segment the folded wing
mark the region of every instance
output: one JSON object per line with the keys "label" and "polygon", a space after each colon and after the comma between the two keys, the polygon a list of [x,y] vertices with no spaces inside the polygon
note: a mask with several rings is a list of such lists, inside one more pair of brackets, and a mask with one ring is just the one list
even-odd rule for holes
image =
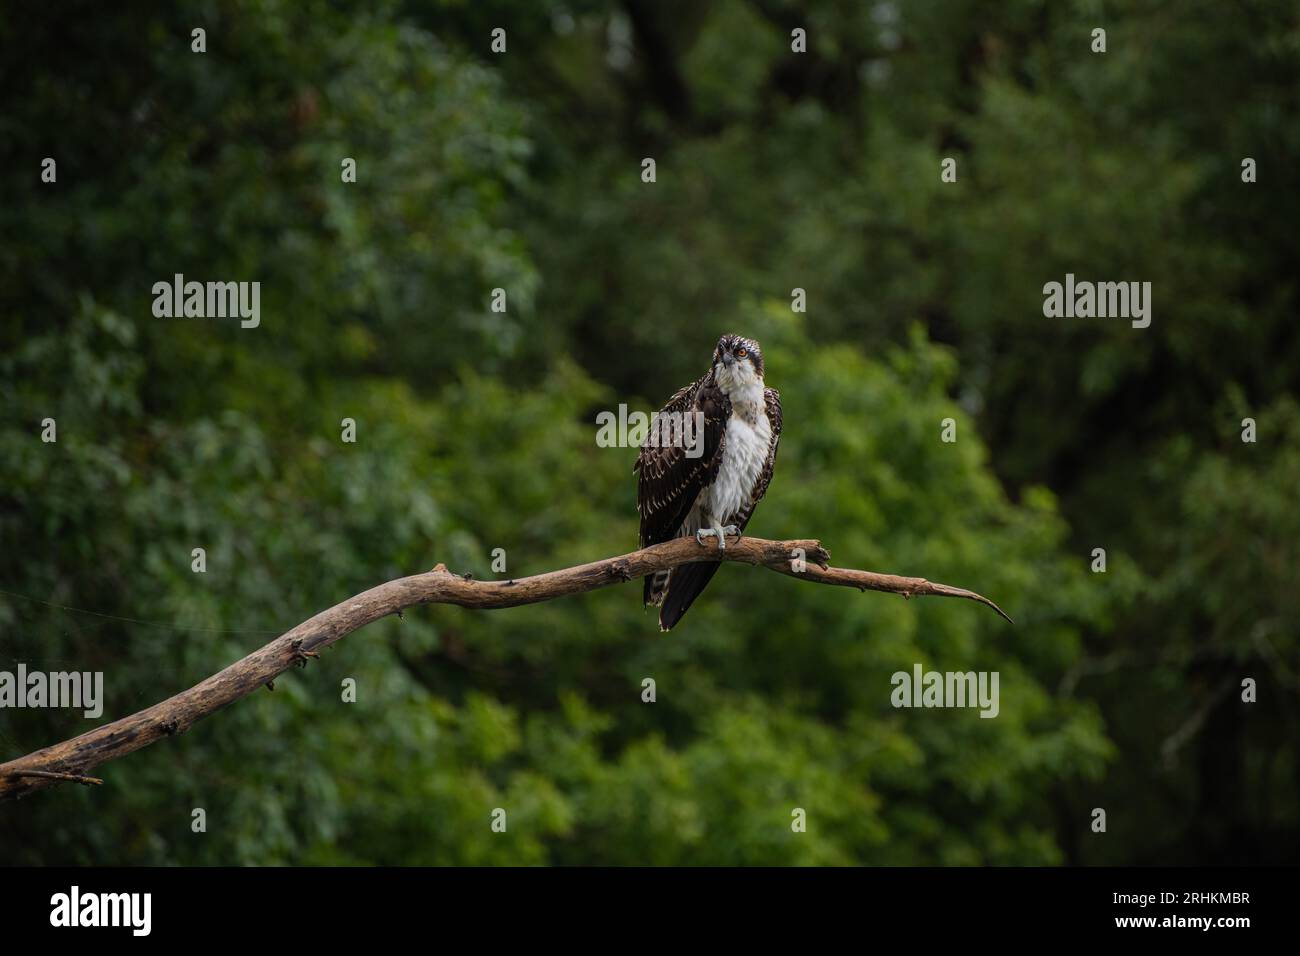
{"label": "folded wing", "polygon": [[[730,404],[709,375],[678,391],[658,414],[658,420],[641,447],[634,469],[638,475],[638,508],[640,516],[640,546],[645,547],[679,537],[700,493],[714,481],[721,459]],[[662,601],[671,572],[659,572],[645,578],[645,604],[656,605]],[[694,431],[697,420],[702,424],[698,431]]]}

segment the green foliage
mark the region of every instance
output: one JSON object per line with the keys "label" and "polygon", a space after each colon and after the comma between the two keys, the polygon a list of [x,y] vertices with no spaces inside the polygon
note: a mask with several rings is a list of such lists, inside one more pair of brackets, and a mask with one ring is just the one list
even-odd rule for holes
{"label": "green foliage", "polygon": [[[775,480],[749,531],[764,537],[821,537],[841,565],[923,576],[985,592],[1017,619],[1014,627],[968,602],[861,594],[728,565],[671,635],[640,607],[640,582],[512,611],[413,610],[352,635],[309,666],[166,742],[104,767],[105,788],[57,788],[0,812],[0,861],[21,863],[364,864],[1022,864],[1284,860],[1296,845],[1296,613],[1300,420],[1294,191],[1284,178],[1300,156],[1300,42],[1286,4],[1193,2],[1183,10],[1041,3],[614,2],[341,5],[261,0],[233,5],[65,5],[22,24],[0,19],[4,201],[0,222],[0,667],[104,670],[108,720],[194,684],[306,617],[379,581],[442,563],[480,578],[517,577],[627,551],[637,538],[632,450],[596,447],[595,413],[622,403],[647,411],[701,372],[720,331],[758,337],[787,420]],[[1154,283],[1152,328],[1043,318],[1041,287],[1067,273]],[[262,324],[153,317],[151,286],[173,277],[262,282]],[[914,666],[1000,673],[1001,712],[894,709],[889,678]],[[0,759],[86,730],[72,711],[0,712]],[[1088,30],[1105,15],[1110,53],[1087,54]],[[1108,807],[1111,834],[1087,832],[1092,807]],[[58,184],[39,183],[41,157],[58,157]],[[788,52],[794,26],[809,30],[809,53]],[[505,26],[510,52],[490,53],[488,32]],[[208,53],[189,52],[190,29],[207,27]],[[1258,681],[1259,704],[1240,704],[1241,678]],[[1259,161],[1259,183],[1240,182],[1243,156]],[[1108,549],[1106,574],[1089,572],[1094,547]],[[1242,443],[1239,422],[1257,419],[1259,442]],[[958,182],[940,182],[942,158],[957,159]],[[58,443],[39,441],[44,418],[57,419]],[[790,312],[793,288],[807,290],[808,313]],[[645,156],[657,159],[658,182],[639,181]],[[343,158],[357,160],[357,183],[340,181]],[[194,547],[207,550],[207,573],[190,571]],[[190,832],[195,807],[207,810],[207,833]]]}

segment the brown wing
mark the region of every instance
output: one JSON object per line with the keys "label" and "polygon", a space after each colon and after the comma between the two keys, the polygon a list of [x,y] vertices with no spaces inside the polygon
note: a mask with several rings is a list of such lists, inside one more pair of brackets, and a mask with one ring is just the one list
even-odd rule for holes
{"label": "brown wing", "polygon": [[[655,592],[658,602],[648,600],[651,590],[647,587],[647,603],[662,603],[660,614],[660,630],[668,631],[676,624],[707,585],[720,566],[720,562],[702,562],[679,566],[664,582],[666,593]],[[765,392],[765,406],[772,433],[766,458],[747,505],[735,518],[735,524],[743,532],[771,481],[782,423],[782,413],[779,394],[775,389],[767,388]],[[649,576],[648,583],[656,576]]]}
{"label": "brown wing", "polygon": [[693,437],[700,448],[688,447],[679,434],[663,427],[652,428],[640,450],[634,469],[638,474],[638,510],[640,514],[640,546],[644,547],[675,538],[700,492],[714,480],[721,460],[727,419],[730,414],[730,403],[713,382],[711,374],[678,391],[659,413],[661,421],[671,421],[700,412],[703,418],[702,434]]}
{"label": "brown wing", "polygon": [[[678,391],[659,413],[661,422],[680,423],[698,411],[702,417],[702,430],[693,435],[690,447],[680,440],[673,441],[672,429],[653,428],[641,448],[634,469],[638,474],[638,509],[641,517],[639,538],[641,547],[669,540],[678,535],[700,492],[715,479],[721,459],[730,404],[715,385],[710,374]],[[644,601],[646,605],[656,605],[663,601],[672,572],[657,572],[644,578]],[[663,419],[664,415],[680,417]]]}

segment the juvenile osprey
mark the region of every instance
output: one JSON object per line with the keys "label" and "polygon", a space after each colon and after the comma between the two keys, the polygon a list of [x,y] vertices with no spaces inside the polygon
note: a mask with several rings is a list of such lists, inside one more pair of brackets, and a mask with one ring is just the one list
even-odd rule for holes
{"label": "juvenile osprey", "polygon": [[[712,367],[702,378],[676,392],[659,414],[660,426],[651,429],[636,462],[641,547],[693,535],[702,546],[706,537],[717,537],[719,549],[725,549],[725,534],[740,536],[771,481],[782,419],[779,393],[763,384],[764,365],[759,344],[739,335],[723,335],[715,350]],[[659,624],[665,632],[678,622],[715,573],[719,562],[693,563],[645,577],[644,605],[660,607]],[[703,419],[699,435],[689,431],[697,411]]]}

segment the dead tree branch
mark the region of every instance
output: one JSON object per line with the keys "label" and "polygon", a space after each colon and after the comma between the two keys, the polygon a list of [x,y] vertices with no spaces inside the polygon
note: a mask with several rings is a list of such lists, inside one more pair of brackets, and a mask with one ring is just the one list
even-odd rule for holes
{"label": "dead tree branch", "polygon": [[679,539],[607,559],[515,580],[477,581],[451,573],[441,563],[431,571],[386,582],[325,610],[199,684],[150,707],[77,736],[0,765],[0,800],[13,799],[62,782],[100,783],[98,779],[85,776],[85,771],[140,749],[164,737],[184,732],[199,720],[266,685],[295,664],[303,666],[325,648],[367,624],[414,606],[439,603],[475,609],[499,609],[546,601],[644,577],[649,573],[703,560],[726,560],[762,566],[806,581],[914,596],[930,595],[966,598],[989,606],[1011,621],[995,604],[977,593],[916,578],[829,567],[829,554],[817,540],[776,541],[747,537],[731,541],[723,552],[710,543],[704,549],[692,538]]}

